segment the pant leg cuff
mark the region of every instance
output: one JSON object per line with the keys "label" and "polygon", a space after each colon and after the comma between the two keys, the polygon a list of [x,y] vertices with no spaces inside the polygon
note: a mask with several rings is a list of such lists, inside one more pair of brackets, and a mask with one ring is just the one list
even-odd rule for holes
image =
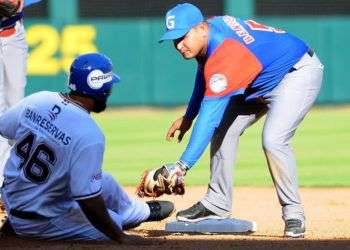
{"label": "pant leg cuff", "polygon": [[231,211],[228,211],[218,207],[214,205],[208,201],[205,198],[201,200],[201,202],[203,205],[203,206],[217,215],[224,218],[227,218],[231,216]]}

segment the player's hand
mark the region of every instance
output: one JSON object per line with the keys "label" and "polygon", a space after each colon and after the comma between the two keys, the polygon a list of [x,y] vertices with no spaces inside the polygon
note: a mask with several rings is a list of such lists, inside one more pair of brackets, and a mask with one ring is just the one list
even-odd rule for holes
{"label": "player's hand", "polygon": [[118,242],[122,244],[131,245],[146,245],[151,243],[150,241],[143,237],[136,235],[127,234],[123,234],[123,235]]}
{"label": "player's hand", "polygon": [[177,136],[178,142],[181,142],[183,137],[187,131],[191,128],[192,122],[192,120],[188,120],[181,116],[181,117],[174,121],[168,131],[166,137],[167,140],[170,141],[174,138],[176,131],[179,131],[178,138]]}
{"label": "player's hand", "polygon": [[140,182],[136,189],[136,193],[140,198],[147,197],[158,197],[164,194],[173,195],[183,195],[185,192],[185,188],[184,177],[188,168],[182,161],[177,161],[176,163],[166,164],[157,169],[150,170],[146,170],[143,174]]}

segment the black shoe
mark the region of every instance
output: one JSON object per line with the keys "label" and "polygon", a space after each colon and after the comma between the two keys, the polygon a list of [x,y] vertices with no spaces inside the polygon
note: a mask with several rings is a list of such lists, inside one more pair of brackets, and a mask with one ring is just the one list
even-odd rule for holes
{"label": "black shoe", "polygon": [[141,225],[143,223],[141,222],[137,223],[135,223],[127,224],[122,226],[122,230],[127,230],[135,228]]}
{"label": "black shoe", "polygon": [[[164,219],[170,216],[174,210],[174,206],[172,202],[166,201],[159,201],[153,200],[155,201],[148,201],[146,202],[150,209],[150,216],[143,222],[159,221]],[[134,223],[125,225],[123,225],[123,230],[127,230],[135,228],[139,226],[142,222],[138,223]]]}
{"label": "black shoe", "polygon": [[174,205],[172,202],[168,201],[159,201],[156,200],[152,201],[148,201],[146,202],[148,205],[150,209],[150,215],[146,221],[159,221],[164,219],[168,217],[173,213],[174,209]]}
{"label": "black shoe", "polygon": [[218,215],[204,207],[202,203],[198,202],[191,207],[185,210],[178,212],[176,216],[177,220],[182,221],[192,222],[196,222],[207,219],[225,219],[225,218]]}
{"label": "black shoe", "polygon": [[285,221],[285,225],[284,236],[286,237],[299,238],[303,238],[305,235],[305,223],[302,221],[298,219],[289,219]]}

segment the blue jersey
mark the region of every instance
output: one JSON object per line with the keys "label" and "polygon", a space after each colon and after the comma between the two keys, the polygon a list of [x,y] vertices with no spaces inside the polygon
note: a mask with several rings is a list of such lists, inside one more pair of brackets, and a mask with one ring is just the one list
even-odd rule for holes
{"label": "blue jersey", "polygon": [[208,20],[209,30],[209,40],[204,62],[198,66],[194,90],[185,115],[186,119],[193,120],[198,114],[198,118],[194,126],[189,144],[180,159],[190,167],[197,161],[209,143],[216,127],[218,126],[231,97],[235,95],[243,95],[247,102],[252,101],[267,94],[277,86],[292,67],[308,50],[308,46],[300,39],[282,30],[264,25],[251,20],[243,20],[230,16],[219,16]]}
{"label": "blue jersey", "polygon": [[17,105],[10,109],[0,117],[0,132],[2,136],[14,142],[5,162],[4,181],[2,191],[11,209],[37,213],[46,217],[56,217],[70,209],[74,204],[73,200],[85,199],[99,195],[101,191],[102,165],[105,139],[100,129],[86,110],[72,102],[61,94],[53,92],[40,92],[25,98]]}

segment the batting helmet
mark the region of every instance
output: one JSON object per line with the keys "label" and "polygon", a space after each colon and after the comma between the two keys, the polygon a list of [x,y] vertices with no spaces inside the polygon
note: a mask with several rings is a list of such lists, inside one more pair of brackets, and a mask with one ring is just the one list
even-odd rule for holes
{"label": "batting helmet", "polygon": [[120,82],[120,77],[113,73],[113,68],[112,61],[106,56],[102,54],[98,53],[89,53],[78,56],[73,62],[70,68],[69,82],[68,86],[70,90],[89,96],[99,98],[108,95],[114,83]]}

